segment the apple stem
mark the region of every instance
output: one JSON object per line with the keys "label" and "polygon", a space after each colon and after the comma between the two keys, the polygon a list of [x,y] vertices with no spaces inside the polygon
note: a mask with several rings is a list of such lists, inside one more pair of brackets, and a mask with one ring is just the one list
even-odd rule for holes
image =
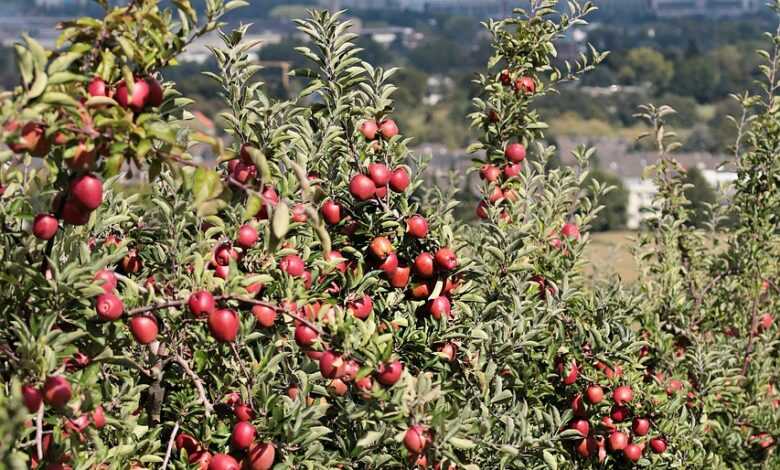
{"label": "apple stem", "polygon": [[191,368],[184,358],[177,354],[174,357],[174,361],[182,367],[192,380],[198,392],[199,398],[205,409],[205,416],[209,418],[213,407],[207,396],[205,389],[203,385],[203,381]]}
{"label": "apple stem", "polygon": [[170,459],[174,442],[180,426],[178,420],[175,424],[168,442],[166,453],[161,469],[166,470]]}

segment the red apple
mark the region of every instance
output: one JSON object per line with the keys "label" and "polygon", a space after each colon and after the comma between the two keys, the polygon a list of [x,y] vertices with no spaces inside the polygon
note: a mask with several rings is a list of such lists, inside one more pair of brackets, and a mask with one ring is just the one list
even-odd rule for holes
{"label": "red apple", "polygon": [[396,192],[404,192],[408,187],[410,183],[410,176],[407,170],[403,167],[397,167],[392,173],[389,183],[391,189]]}
{"label": "red apple", "polygon": [[297,325],[295,329],[294,337],[297,344],[302,347],[310,347],[315,343],[319,336],[317,332],[312,328],[302,323]]}
{"label": "red apple", "polygon": [[445,296],[440,296],[430,301],[427,305],[428,312],[432,315],[435,320],[440,320],[444,317],[451,318],[451,304],[449,299]]}
{"label": "red apple", "polygon": [[51,240],[55,235],[59,228],[58,220],[51,214],[47,213],[37,214],[33,222],[32,232],[35,237],[41,240]]}
{"label": "red apple", "polygon": [[234,427],[231,436],[231,443],[234,448],[239,449],[247,449],[253,442],[255,437],[256,431],[255,427],[247,421],[239,421]]}
{"label": "red apple", "polygon": [[380,364],[377,369],[376,374],[376,378],[382,385],[391,386],[399,381],[403,370],[403,364],[399,361],[392,361],[394,362]]}
{"label": "red apple", "polygon": [[236,404],[233,410],[236,419],[240,421],[251,421],[254,417],[254,413],[250,406],[243,404]]}
{"label": "red apple", "polygon": [[350,303],[349,308],[350,312],[357,318],[364,320],[369,317],[373,309],[373,303],[371,298],[368,294],[364,294],[362,298],[356,300]]}
{"label": "red apple", "polygon": [[444,247],[436,251],[435,258],[436,265],[440,270],[445,271],[450,271],[456,269],[458,265],[457,255],[449,248]]}
{"label": "red apple", "polygon": [[427,441],[425,428],[418,424],[410,427],[405,433],[403,441],[405,448],[412,454],[421,454],[427,446]]}
{"label": "red apple", "polygon": [[37,412],[41,405],[43,397],[40,390],[32,385],[27,384],[23,385],[21,390],[22,394],[23,403],[24,403],[29,412],[33,413]]}
{"label": "red apple", "polygon": [[526,155],[526,150],[525,146],[519,143],[510,143],[505,149],[505,156],[507,160],[513,163],[517,163],[521,162],[525,159]]}
{"label": "red apple", "polygon": [[129,324],[131,332],[136,341],[141,344],[148,344],[152,342],[156,339],[158,332],[158,326],[157,321],[152,315],[138,315],[130,319]]}
{"label": "red apple", "polygon": [[289,275],[293,277],[300,277],[304,274],[305,268],[304,262],[299,256],[295,255],[287,255],[280,261],[279,265],[281,270]]}
{"label": "red apple", "polygon": [[324,221],[330,225],[334,225],[338,224],[341,220],[341,206],[335,202],[331,199],[327,199],[323,204],[321,208],[321,211]]}
{"label": "red apple", "polygon": [[375,120],[368,120],[363,122],[360,126],[360,131],[363,136],[368,140],[375,140],[379,128]]}
{"label": "red apple", "polygon": [[72,394],[71,386],[68,380],[62,376],[49,376],[45,381],[42,391],[45,403],[55,408],[63,408],[71,398]]}
{"label": "red apple", "polygon": [[237,235],[236,242],[241,248],[248,249],[255,245],[258,239],[258,234],[257,230],[252,225],[246,224],[240,227]]}
{"label": "red apple", "polygon": [[144,80],[148,87],[148,94],[147,105],[154,107],[159,107],[163,103],[164,93],[163,89],[159,81],[152,77],[148,77]]}
{"label": "red apple", "polygon": [[619,431],[615,431],[610,434],[609,438],[609,442],[610,448],[614,451],[619,451],[625,449],[628,444],[629,439],[627,434],[623,432]]}
{"label": "red apple", "polygon": [[428,224],[427,220],[423,217],[419,215],[414,215],[407,220],[407,233],[414,238],[423,239],[427,236],[428,232]]}
{"label": "red apple", "polygon": [[569,368],[562,371],[562,381],[564,385],[571,385],[575,383],[579,375],[579,369],[576,362],[572,362],[569,366]]}
{"label": "red apple", "polygon": [[100,285],[105,293],[111,293],[117,287],[118,283],[117,278],[114,272],[110,270],[106,269],[101,269],[95,274],[94,279],[98,285]]}
{"label": "red apple", "polygon": [[73,200],[86,209],[91,211],[99,207],[103,201],[103,185],[100,179],[89,173],[87,173],[73,180],[70,186],[70,196]]}
{"label": "red apple", "polygon": [[118,319],[122,316],[124,309],[124,305],[121,299],[112,293],[105,293],[97,297],[96,302],[96,311],[99,318],[105,321],[114,321]]}
{"label": "red apple", "polygon": [[277,317],[277,311],[274,309],[267,306],[261,305],[254,305],[252,308],[252,312],[257,321],[259,325],[265,328],[270,328],[275,324]]}
{"label": "red apple", "polygon": [[220,342],[230,342],[236,339],[239,330],[240,324],[238,316],[233,310],[227,309],[221,309],[210,313],[208,317],[208,326],[213,337]]}
{"label": "red apple", "polygon": [[92,97],[107,97],[111,94],[109,88],[104,80],[97,76],[91,80],[87,86],[87,90],[88,94]]}
{"label": "red apple", "polygon": [[624,421],[628,419],[630,414],[629,409],[624,406],[615,406],[612,410],[610,414],[611,419],[616,422],[620,422]]}
{"label": "red apple", "polygon": [[633,391],[631,387],[625,385],[616,388],[613,392],[613,398],[614,402],[618,405],[623,405],[629,403],[633,400]]}
{"label": "red apple", "polygon": [[379,133],[386,139],[390,139],[398,134],[399,130],[394,120],[390,119],[385,119],[380,122],[379,127]]}
{"label": "red apple", "polygon": [[489,182],[493,182],[497,181],[500,176],[501,172],[499,168],[494,165],[490,164],[484,164],[480,169],[480,177],[484,180]]}
{"label": "red apple", "polygon": [[632,462],[637,462],[641,458],[642,454],[642,448],[635,444],[631,443],[626,446],[623,451],[626,458]]}
{"label": "red apple", "polygon": [[391,172],[385,164],[381,163],[373,163],[368,165],[368,174],[370,178],[378,188],[379,187],[387,186],[390,180],[391,176]]}
{"label": "red apple", "polygon": [[586,397],[587,401],[591,404],[596,404],[602,401],[603,397],[604,397],[604,393],[603,389],[598,385],[594,384],[589,386],[586,390]]}
{"label": "red apple", "polygon": [[397,255],[394,253],[389,253],[383,262],[377,265],[377,268],[384,272],[386,274],[390,274],[397,268],[399,264]]}
{"label": "red apple", "polygon": [[341,377],[344,371],[345,362],[340,355],[332,351],[327,351],[319,358],[319,366],[322,377],[333,379]]}
{"label": "red apple", "polygon": [[240,470],[239,464],[236,459],[229,455],[219,453],[221,454],[214,454],[211,458],[208,468],[208,470]]}
{"label": "red apple", "polygon": [[357,174],[350,180],[349,189],[350,193],[359,201],[366,201],[374,197],[376,190],[375,184],[368,176],[361,174]]}
{"label": "red apple", "polygon": [[588,437],[590,429],[590,425],[587,419],[576,419],[571,422],[570,428],[576,430],[584,437]]}
{"label": "red apple", "polygon": [[434,256],[427,252],[423,252],[416,257],[414,261],[414,265],[415,273],[422,278],[427,279],[433,277],[435,271]]}
{"label": "red apple", "polygon": [[666,440],[660,437],[652,438],[649,443],[651,448],[653,452],[657,454],[661,454],[665,452],[668,446]]}
{"label": "red apple", "polygon": [[264,443],[256,443],[251,446],[247,455],[244,460],[244,470],[269,470],[273,467],[275,458],[275,448],[273,443],[268,442]]}
{"label": "red apple", "polygon": [[560,233],[564,237],[568,238],[572,240],[580,240],[580,233],[579,229],[576,224],[571,223],[567,223],[563,225]]}
{"label": "red apple", "polygon": [[202,317],[206,316],[214,311],[216,307],[214,296],[209,292],[204,290],[192,292],[188,300],[188,307],[195,317]]}
{"label": "red apple", "polygon": [[116,90],[115,97],[120,106],[127,109],[128,108],[136,112],[142,111],[146,104],[149,98],[150,90],[148,83],[142,80],[135,80],[134,83],[132,94],[130,93],[128,85],[123,81],[118,84]]}
{"label": "red apple", "polygon": [[633,420],[632,426],[632,430],[635,436],[643,436],[647,435],[650,429],[651,425],[649,419],[645,418],[640,418],[638,417]]}
{"label": "red apple", "polygon": [[374,238],[370,244],[369,248],[371,253],[376,259],[380,260],[384,260],[394,251],[394,247],[388,238],[383,236],[379,236]]}
{"label": "red apple", "polygon": [[532,77],[524,76],[525,77],[518,78],[515,82],[515,90],[524,94],[529,95],[535,93],[536,89],[536,83]]}
{"label": "red apple", "polygon": [[410,268],[407,266],[399,266],[394,269],[387,274],[390,285],[395,288],[401,289],[405,288],[408,284],[410,276]]}
{"label": "red apple", "polygon": [[186,433],[181,433],[176,436],[175,441],[176,448],[180,450],[182,449],[186,450],[189,455],[192,455],[196,450],[200,448],[200,443],[197,439],[190,435]]}

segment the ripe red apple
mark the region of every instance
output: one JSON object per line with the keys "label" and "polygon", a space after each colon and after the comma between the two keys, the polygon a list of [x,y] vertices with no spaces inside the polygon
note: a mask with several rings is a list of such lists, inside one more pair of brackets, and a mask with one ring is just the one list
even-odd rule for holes
{"label": "ripe red apple", "polygon": [[213,261],[215,265],[222,266],[229,266],[231,259],[236,261],[239,257],[238,252],[232,247],[230,243],[220,243],[215,249],[213,255]]}
{"label": "ripe red apple", "polygon": [[240,324],[238,316],[233,310],[227,309],[220,309],[209,314],[208,319],[208,326],[213,337],[220,342],[230,342],[236,339],[239,330]]}
{"label": "ripe red apple", "polygon": [[602,401],[604,397],[604,393],[603,389],[598,385],[594,384],[589,386],[586,390],[586,394],[585,394],[587,401],[591,404],[596,404]]}
{"label": "ripe red apple", "polygon": [[118,319],[122,316],[124,309],[124,305],[121,299],[112,293],[104,293],[97,297],[96,302],[96,311],[99,318],[105,321],[114,321]]}
{"label": "ripe red apple", "polygon": [[440,296],[430,301],[427,305],[428,312],[432,315],[435,320],[440,320],[444,317],[451,318],[451,304],[449,299],[445,296]]}
{"label": "ripe red apple", "polygon": [[37,214],[33,222],[32,232],[35,237],[41,240],[49,240],[53,238],[60,227],[57,220],[52,214],[47,213]]}
{"label": "ripe red apple", "polygon": [[505,149],[505,156],[507,160],[513,163],[517,163],[521,162],[525,159],[526,155],[526,149],[524,145],[519,143],[512,143],[507,145]]}
{"label": "ripe red apple", "polygon": [[128,86],[123,80],[117,86],[115,96],[116,100],[121,107],[131,109],[136,112],[142,111],[146,104],[149,98],[150,89],[148,83],[142,80],[135,80],[132,93],[131,95]]}
{"label": "ripe red apple", "polygon": [[87,90],[88,94],[92,97],[107,97],[111,94],[109,88],[104,80],[97,76],[91,80],[87,86]]}
{"label": "ripe red apple", "polygon": [[248,224],[244,224],[239,228],[236,240],[236,242],[241,248],[248,249],[255,245],[258,239],[258,234],[257,230],[252,226]]}
{"label": "ripe red apple", "polygon": [[364,294],[363,297],[354,301],[349,304],[349,309],[352,314],[357,318],[364,320],[368,318],[373,310],[373,303],[371,298],[368,294]]}
{"label": "ripe red apple", "polygon": [[366,139],[370,141],[375,139],[379,128],[375,120],[367,120],[361,124],[359,129],[361,133]]}
{"label": "ripe red apple", "polygon": [[419,300],[423,300],[428,298],[431,294],[432,290],[430,282],[425,281],[415,283],[411,286],[409,291],[409,295],[412,299]]}
{"label": "ripe red apple", "polygon": [[196,318],[206,316],[214,311],[216,307],[214,296],[209,292],[204,290],[200,290],[192,293],[188,300],[188,308]]}
{"label": "ripe red apple", "polygon": [[233,160],[237,162],[232,166],[231,173],[231,177],[237,181],[238,183],[245,184],[256,177],[257,173],[257,169],[255,165],[251,163],[244,163],[243,161],[239,161]]}
{"label": "ripe red apple", "polygon": [[480,177],[484,180],[489,182],[493,182],[497,181],[501,174],[501,170],[497,166],[490,164],[484,164],[480,169]]}
{"label": "ripe red apple", "polygon": [[576,430],[584,437],[588,437],[590,429],[590,425],[587,419],[576,419],[571,422],[570,428]]}
{"label": "ripe red apple", "polygon": [[579,376],[579,369],[576,362],[572,362],[567,369],[562,370],[562,381],[564,385],[570,385],[574,384]]}
{"label": "ripe red apple", "polygon": [[344,381],[340,379],[334,379],[329,382],[328,387],[330,393],[336,396],[344,396],[348,392],[348,388]]}
{"label": "ripe red apple", "polygon": [[94,210],[102,204],[103,200],[103,185],[101,180],[92,174],[88,173],[75,178],[70,185],[70,195],[72,199],[86,209],[90,210]]}
{"label": "ripe red apple", "polygon": [[407,266],[399,266],[394,269],[387,274],[390,285],[395,288],[401,289],[406,288],[409,282],[411,269]]}
{"label": "ripe red apple", "polygon": [[213,266],[214,274],[217,278],[220,278],[224,280],[227,280],[229,276],[230,271],[230,267],[226,266],[216,265],[217,266]]}
{"label": "ripe red apple", "polygon": [[120,267],[125,274],[133,274],[137,273],[141,270],[143,266],[143,262],[139,254],[137,249],[133,248],[128,251],[127,255],[124,256],[120,263]]}
{"label": "ripe red apple", "polygon": [[398,134],[399,130],[394,120],[390,119],[385,119],[380,122],[379,127],[379,133],[386,139],[390,139]]}
{"label": "ripe red apple", "polygon": [[428,223],[426,219],[420,215],[414,215],[407,220],[407,233],[414,238],[423,239],[427,236],[428,232]]}
{"label": "ripe red apple", "polygon": [[340,378],[345,382],[349,382],[353,381],[356,377],[360,369],[360,363],[353,359],[351,359],[346,361],[343,368],[343,372]]}
{"label": "ripe red apple", "polygon": [[347,266],[346,259],[339,250],[332,250],[325,254],[324,259],[329,262],[335,264],[336,270],[343,273],[347,271]]}
{"label": "ripe red apple", "polygon": [[98,285],[100,285],[105,293],[111,293],[117,287],[118,283],[115,273],[113,271],[106,269],[100,269],[95,275],[94,279]]}
{"label": "ripe red apple", "polygon": [[383,260],[394,251],[394,247],[388,238],[383,236],[379,236],[374,238],[370,244],[369,248],[371,253],[375,258],[379,260]]}
{"label": "ripe red apple", "polygon": [[759,328],[762,330],[766,330],[770,329],[773,323],[773,315],[769,313],[765,313],[760,316],[759,323]]}
{"label": "ripe red apple", "polygon": [[136,341],[141,344],[149,344],[155,340],[159,331],[157,321],[152,315],[137,315],[130,319],[129,326],[132,334]]}
{"label": "ripe red apple", "polygon": [[508,164],[504,166],[503,171],[505,178],[512,178],[520,175],[522,171],[522,163],[515,163],[513,164]]}
{"label": "ripe red apple", "polygon": [[576,224],[570,223],[565,223],[562,228],[560,233],[564,237],[568,238],[572,240],[580,240],[580,233],[579,229]]}
{"label": "ripe red apple", "polygon": [[415,424],[407,429],[403,441],[405,448],[412,454],[421,454],[427,446],[426,431],[424,427],[418,424]]}
{"label": "ripe red apple", "polygon": [[661,454],[665,452],[668,446],[666,440],[661,437],[657,437],[651,439],[649,443],[651,448],[653,452],[657,454]]}
{"label": "ripe red apple", "polygon": [[536,89],[536,83],[533,78],[528,76],[523,77],[519,78],[515,81],[515,89],[517,92],[521,92],[527,95],[535,93]]}
{"label": "ripe red apple", "polygon": [[628,419],[630,415],[629,409],[624,406],[615,406],[612,410],[610,414],[611,419],[616,422],[622,422]]}
{"label": "ripe red apple", "polygon": [[229,455],[219,453],[212,456],[207,470],[240,470],[239,464],[236,459]]}
{"label": "ripe red apple", "polygon": [[368,174],[370,178],[374,183],[378,187],[387,186],[390,180],[391,176],[391,172],[385,164],[381,163],[373,163],[368,165]]}
{"label": "ripe red apple", "polygon": [[159,81],[152,77],[148,77],[144,80],[148,87],[148,94],[147,105],[154,107],[160,107],[163,101],[164,95],[163,89]]}
{"label": "ripe red apple", "polygon": [[327,351],[319,358],[319,366],[322,377],[333,379],[341,377],[344,371],[345,363],[344,359],[338,354],[332,351]]}
{"label": "ripe red apple", "polygon": [[643,436],[647,435],[650,429],[651,425],[649,419],[637,417],[633,421],[632,426],[632,430],[635,436]]}
{"label": "ripe red apple", "polygon": [[613,392],[613,398],[614,402],[618,405],[624,405],[631,402],[633,399],[633,391],[631,387],[625,385],[616,388]]}
{"label": "ripe red apple", "polygon": [[45,403],[55,408],[63,408],[71,398],[72,394],[71,386],[68,380],[62,376],[50,376],[45,380],[42,391]]}
{"label": "ripe red apple", "polygon": [[682,391],[684,387],[684,384],[679,380],[675,379],[671,379],[666,389],[666,391],[668,395],[672,395],[676,393],[677,392]]}
{"label": "ripe red apple", "polygon": [[[73,155],[69,158],[65,158],[66,165],[71,169],[75,171],[88,171],[94,168],[96,159],[96,149],[90,150],[84,141],[80,141],[75,144]],[[68,142],[63,141],[61,136],[60,141],[64,145]]]}
{"label": "ripe red apple", "polygon": [[327,224],[332,225],[337,225],[341,220],[341,206],[335,202],[331,199],[327,199],[323,204],[321,208],[321,211],[323,218]]}
{"label": "ripe red apple", "polygon": [[499,76],[499,80],[503,86],[510,86],[512,82],[510,71],[506,69],[505,69],[503,70],[502,70]]}
{"label": "ripe red apple", "polygon": [[623,432],[619,431],[615,431],[610,434],[609,438],[609,442],[610,448],[614,451],[619,451],[625,449],[628,444],[629,439],[627,434]]}
{"label": "ripe red apple", "polygon": [[22,400],[29,412],[33,413],[37,412],[42,402],[43,397],[39,389],[31,385],[30,384],[23,385],[21,390],[22,394]]}
{"label": "ripe red apple", "polygon": [[106,419],[103,407],[99,405],[90,413],[91,420],[96,429],[102,429],[106,424]]}
{"label": "ripe red apple", "polygon": [[306,213],[304,204],[295,204],[292,209],[291,214],[291,221],[299,223],[304,223],[308,220],[308,216]]}
{"label": "ripe red apple", "polygon": [[275,309],[262,305],[254,305],[252,308],[252,312],[257,321],[259,325],[265,328],[270,328],[275,324],[277,317],[277,312]]}
{"label": "ripe red apple", "polygon": [[434,260],[434,256],[427,252],[423,252],[416,257],[414,261],[414,265],[415,273],[422,278],[427,279],[433,277],[435,270]]}
{"label": "ripe red apple", "polygon": [[355,381],[355,386],[361,391],[365,393],[369,392],[373,387],[373,379],[369,376],[367,376],[362,378]]}
{"label": "ripe red apple", "polygon": [[175,441],[176,448],[180,450],[182,449],[186,450],[189,455],[192,455],[196,450],[200,448],[200,442],[194,437],[186,433],[181,433],[176,436]]}
{"label": "ripe red apple", "polygon": [[[49,142],[46,138],[44,125],[32,122],[29,122],[22,127],[19,137],[17,141],[9,143],[9,147],[15,153],[29,152],[34,156],[41,157],[47,154],[49,149]],[[14,121],[8,121],[4,127],[8,132],[13,133],[18,129],[18,124]]]}
{"label": "ripe red apple", "polygon": [[378,366],[376,373],[376,378],[382,385],[391,386],[399,381],[403,370],[403,364],[399,361],[394,361],[389,363],[383,363]]}
{"label": "ripe red apple", "polygon": [[255,427],[247,421],[239,421],[234,427],[231,436],[231,443],[234,448],[239,449],[247,449],[253,442],[255,437],[256,431]]}
{"label": "ripe red apple", "polygon": [[390,274],[397,268],[399,264],[397,255],[394,253],[389,253],[383,262],[377,265],[377,268],[381,270],[386,274]]}
{"label": "ripe red apple", "polygon": [[632,462],[637,462],[641,458],[642,454],[642,448],[635,444],[631,443],[626,446],[623,451],[625,457]]}
{"label": "ripe red apple", "polygon": [[302,323],[296,326],[294,336],[296,343],[301,347],[310,347],[315,343],[319,336],[317,332],[312,328]]}
{"label": "ripe red apple", "polygon": [[374,197],[376,190],[376,185],[368,176],[361,174],[355,174],[352,178],[349,185],[349,190],[353,197],[354,197],[359,201],[366,201]]}
{"label": "ripe red apple", "polygon": [[240,421],[251,421],[254,417],[254,413],[251,408],[251,407],[245,404],[236,404],[233,410],[236,419]]}
{"label": "ripe red apple", "polygon": [[264,443],[257,443],[253,444],[244,460],[244,470],[270,470],[273,466],[275,458],[275,448],[273,443],[268,442]]}
{"label": "ripe red apple", "polygon": [[256,215],[256,218],[261,219],[268,219],[268,213],[267,204],[274,208],[279,202],[279,198],[278,194],[272,186],[266,186],[263,191],[261,195],[264,203]]}
{"label": "ripe red apple", "polygon": [[446,247],[438,249],[435,255],[435,259],[436,265],[440,270],[445,271],[450,271],[456,269],[458,265],[457,255],[450,249]]}
{"label": "ripe red apple", "polygon": [[406,168],[402,167],[397,167],[392,173],[389,183],[391,189],[396,192],[404,192],[408,187],[410,183],[410,176]]}
{"label": "ripe red apple", "polygon": [[299,256],[295,255],[287,255],[280,261],[279,265],[281,270],[289,275],[293,277],[300,277],[304,274],[305,268],[304,262]]}

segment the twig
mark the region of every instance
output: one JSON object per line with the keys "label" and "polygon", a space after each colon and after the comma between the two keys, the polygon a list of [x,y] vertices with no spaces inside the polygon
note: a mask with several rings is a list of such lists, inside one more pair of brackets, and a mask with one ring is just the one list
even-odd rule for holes
{"label": "twig", "polygon": [[131,316],[162,309],[172,307],[179,307],[185,304],[187,300],[176,300],[163,303],[150,305],[129,310],[127,313]]}
{"label": "twig", "polygon": [[186,360],[178,354],[174,356],[174,361],[182,367],[192,380],[198,392],[199,398],[205,409],[205,414],[208,419],[213,408],[213,407],[206,394],[202,379],[192,370]]}
{"label": "twig", "polygon": [[43,425],[44,407],[42,403],[37,411],[36,422],[36,448],[38,460],[41,461],[43,458],[43,447],[42,443],[43,429]]}
{"label": "twig", "polygon": [[177,421],[170,436],[167,448],[165,457],[161,468],[164,470],[167,468],[170,458],[172,450],[173,445],[180,425],[178,421]]}
{"label": "twig", "polygon": [[323,335],[324,333],[318,326],[306,319],[288,311],[288,310],[272,304],[254,299],[247,298],[236,296],[221,296],[214,298],[218,300],[234,300],[245,303],[262,306],[273,309],[282,314],[290,317],[316,331],[318,334]]}

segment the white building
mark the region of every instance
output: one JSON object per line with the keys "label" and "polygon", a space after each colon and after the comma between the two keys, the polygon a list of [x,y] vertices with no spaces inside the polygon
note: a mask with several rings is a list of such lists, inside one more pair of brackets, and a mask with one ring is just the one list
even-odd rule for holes
{"label": "white building", "polygon": [[762,4],[767,3],[762,0],[649,0],[651,10],[659,17],[709,16],[735,16],[757,12]]}

